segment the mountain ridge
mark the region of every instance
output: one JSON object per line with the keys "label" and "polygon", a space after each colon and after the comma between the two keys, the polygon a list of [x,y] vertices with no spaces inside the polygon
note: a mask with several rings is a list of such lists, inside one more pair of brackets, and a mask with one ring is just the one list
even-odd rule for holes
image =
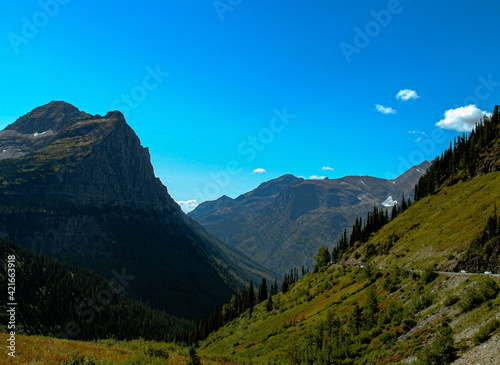
{"label": "mountain ridge", "polygon": [[381,206],[386,202],[386,208],[400,200],[401,196],[412,197],[414,185],[429,166],[431,162],[425,161],[411,168],[396,178],[391,180],[367,176],[348,176],[336,179],[308,180],[287,174],[263,183],[253,190],[243,194],[234,199],[222,197],[214,201],[203,203],[187,214],[200,223],[212,234],[244,252],[253,259],[274,271],[288,272],[290,268],[313,265],[312,257],[322,244],[333,245],[345,229],[350,229],[357,215],[361,216],[372,210],[374,205]]}

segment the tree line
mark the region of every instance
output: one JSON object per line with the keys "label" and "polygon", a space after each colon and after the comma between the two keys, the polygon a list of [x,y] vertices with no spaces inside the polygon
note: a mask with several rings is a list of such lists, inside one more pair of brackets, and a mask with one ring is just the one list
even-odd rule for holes
{"label": "tree line", "polygon": [[[269,288],[266,279],[263,277],[260,284],[256,290],[252,280],[247,288],[243,289],[237,294],[233,295],[229,303],[221,305],[217,305],[210,315],[197,321],[190,330],[179,331],[174,338],[175,342],[190,345],[195,345],[199,342],[207,338],[211,333],[216,331],[228,323],[246,313],[251,317],[253,313],[254,306],[261,303],[266,302],[266,307],[269,312],[274,309],[273,297],[280,292],[286,293],[293,284],[300,280],[298,268],[294,268],[290,272],[285,274],[282,283],[280,291],[276,278]],[[301,270],[302,277],[308,273],[309,269],[303,266]]]}
{"label": "tree line", "polygon": [[[410,198],[406,199],[403,192],[400,203],[393,206],[391,210],[391,215],[389,219],[388,210],[374,206],[372,211],[368,212],[365,221],[360,217],[356,217],[355,222],[352,227],[350,235],[348,236],[346,228],[342,235],[333,248],[331,254],[328,253],[328,248],[322,247],[316,256],[316,261],[320,260],[321,264],[330,261],[336,262],[341,260],[345,252],[347,252],[350,248],[355,247],[360,244],[368,242],[370,236],[380,230],[385,225],[407,209],[413,204]],[[328,260],[324,259],[328,256]]]}
{"label": "tree line", "polygon": [[498,256],[500,253],[500,217],[498,216],[496,204],[495,203],[494,211],[492,215],[488,217],[485,228],[483,230],[471,243],[466,254],[467,259],[475,256],[480,256],[487,260],[494,256]]}
{"label": "tree line", "polygon": [[500,127],[499,106],[494,106],[494,112],[490,117],[484,116],[482,120],[478,122],[469,135],[465,133],[461,136],[456,137],[447,150],[437,157],[424,175],[419,180],[415,187],[415,200],[419,200],[434,193],[443,185],[452,185],[460,180],[464,181],[476,176],[485,174],[491,171],[493,163],[499,158],[498,151],[493,152],[497,154],[492,160],[489,155],[494,148],[494,146],[500,135]]}

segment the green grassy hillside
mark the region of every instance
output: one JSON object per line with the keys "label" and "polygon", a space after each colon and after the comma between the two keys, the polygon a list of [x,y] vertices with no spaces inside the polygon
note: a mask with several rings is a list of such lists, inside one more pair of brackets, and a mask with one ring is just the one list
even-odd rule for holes
{"label": "green grassy hillside", "polygon": [[[471,297],[475,287],[487,286],[486,281],[492,279],[483,275],[449,274],[431,275],[403,270],[372,270],[368,274],[365,268],[351,267],[336,267],[332,265],[325,271],[309,274],[284,295],[280,293],[273,298],[275,308],[268,313],[265,302],[256,306],[252,314],[248,312],[211,335],[200,345],[200,353],[208,356],[227,360],[232,359],[260,364],[272,363],[317,364],[337,363],[348,364],[385,364],[398,363],[404,359],[415,360],[425,346],[430,346],[442,322],[449,318],[454,331],[455,345],[459,356],[475,346],[474,337],[481,328],[476,324],[488,322],[498,314],[500,307],[497,283],[493,294],[476,307],[468,308],[464,300],[457,299]],[[337,327],[340,338],[338,342],[328,341],[332,317],[339,319]],[[345,362],[322,361],[321,356],[333,356],[333,348],[344,348],[343,353],[338,356]],[[356,306],[361,310],[361,322],[356,334],[351,328]],[[377,305],[371,313],[368,309],[367,298],[374,293]]]}
{"label": "green grassy hillside", "polygon": [[[345,254],[345,264],[369,264],[369,269],[358,267],[333,265],[316,273],[309,273],[288,292],[273,297],[274,309],[268,313],[265,302],[257,306],[252,313],[248,312],[211,335],[201,343],[200,352],[206,355],[257,363],[325,364],[330,363],[355,364],[398,363],[404,360],[408,363],[416,363],[424,348],[426,354],[435,354],[430,349],[437,334],[452,329],[454,351],[457,356],[462,356],[498,330],[494,319],[500,311],[498,278],[480,274],[436,273],[434,267],[441,271],[451,271],[465,253],[472,240],[483,230],[496,202],[500,201],[500,173],[496,172],[442,189],[432,196],[421,199],[383,228],[366,243]],[[352,325],[360,311],[363,324],[354,332]],[[371,296],[371,312],[366,301]],[[342,339],[334,341],[332,333]]]}
{"label": "green grassy hillside", "polygon": [[428,265],[436,265],[439,270],[451,271],[464,255],[473,239],[484,229],[488,217],[493,213],[495,204],[500,203],[500,172],[493,172],[466,182],[459,182],[417,202],[409,209],[385,226],[370,239],[369,243],[364,245],[350,254],[347,262],[353,263],[366,260],[370,254],[374,254],[373,263],[377,266],[389,267],[395,265],[411,268],[422,268]]}

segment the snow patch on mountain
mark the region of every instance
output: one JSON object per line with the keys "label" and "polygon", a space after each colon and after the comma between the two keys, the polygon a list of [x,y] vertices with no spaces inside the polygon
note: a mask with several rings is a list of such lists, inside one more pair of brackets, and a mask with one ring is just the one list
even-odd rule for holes
{"label": "snow patch on mountain", "polygon": [[397,200],[393,200],[392,196],[390,196],[381,204],[386,207],[391,207],[397,205]]}

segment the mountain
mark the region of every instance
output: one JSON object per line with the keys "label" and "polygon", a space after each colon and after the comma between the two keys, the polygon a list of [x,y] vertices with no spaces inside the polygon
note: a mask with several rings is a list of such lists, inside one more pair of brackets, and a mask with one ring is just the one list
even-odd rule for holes
{"label": "mountain", "polygon": [[148,149],[141,146],[140,140],[128,125],[120,112],[110,112],[103,117],[82,112],[70,104],[54,101],[32,111],[4,129],[0,134],[0,236],[39,253],[43,253],[91,269],[108,278],[116,276],[130,278],[131,291],[154,306],[179,316],[193,318],[211,311],[216,304],[226,300],[237,290],[249,281],[274,276],[239,252],[206,233],[202,227],[184,214],[168,193],[167,189],[154,174]]}
{"label": "mountain", "polygon": [[[227,357],[244,362],[280,362],[287,358],[292,364],[402,364],[446,364],[499,363],[500,322],[498,318],[500,307],[500,217],[497,209],[500,196],[500,122],[499,107],[469,134],[457,139],[452,147],[435,159],[426,173],[419,180],[419,198],[369,237],[367,242],[348,240],[349,244],[342,253],[339,264],[326,263],[271,298],[242,313],[235,319],[226,323],[200,343],[200,352],[205,356]],[[231,301],[222,308],[222,312],[235,312],[237,301]]]}
{"label": "mountain", "polygon": [[402,196],[412,197],[415,184],[431,163],[426,161],[413,167],[395,179],[389,180],[366,176],[349,176],[338,179],[306,180],[290,175],[285,175],[273,180],[263,183],[257,188],[234,199],[224,196],[217,200],[202,203],[189,215],[205,227],[211,233],[222,240],[239,249],[256,261],[274,271],[281,273],[287,272],[294,267],[314,265],[313,257],[319,247],[325,244],[332,246],[345,229],[351,228],[356,216],[363,216],[375,206],[391,208]]}

